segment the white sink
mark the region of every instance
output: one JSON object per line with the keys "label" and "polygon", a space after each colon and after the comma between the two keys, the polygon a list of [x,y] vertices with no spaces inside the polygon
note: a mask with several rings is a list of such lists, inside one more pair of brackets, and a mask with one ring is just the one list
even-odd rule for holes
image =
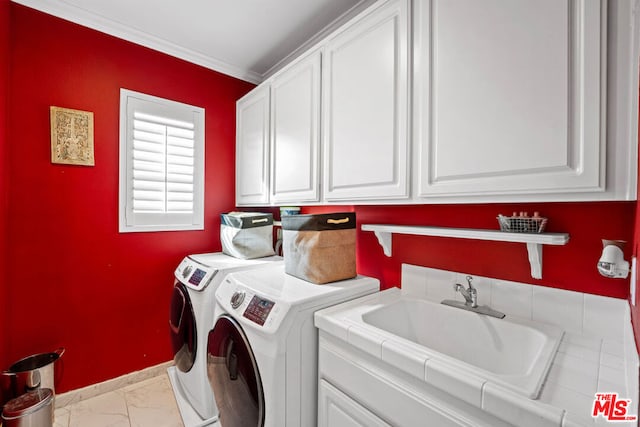
{"label": "white sink", "polygon": [[533,399],[537,398],[558,347],[563,331],[555,326],[507,317],[500,319],[405,295],[396,289],[382,292],[374,299],[370,298],[361,304],[353,303],[334,320],[353,326],[364,335],[368,334],[390,345],[395,342],[408,353],[409,358],[419,354],[427,360],[435,360],[450,367],[455,375],[466,375],[498,384]]}

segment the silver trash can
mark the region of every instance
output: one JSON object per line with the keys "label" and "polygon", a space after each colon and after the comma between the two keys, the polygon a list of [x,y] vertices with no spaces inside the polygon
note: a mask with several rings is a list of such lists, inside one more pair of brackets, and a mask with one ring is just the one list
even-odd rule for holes
{"label": "silver trash can", "polygon": [[52,390],[47,388],[42,388],[28,392],[11,400],[3,407],[2,420],[4,427],[52,427],[54,420],[54,413],[53,402],[54,394]]}
{"label": "silver trash can", "polygon": [[65,352],[65,348],[59,348],[53,352],[37,354],[22,359],[12,364],[6,371],[0,372],[0,406],[10,400],[20,396],[25,393],[40,388],[47,388],[51,389],[55,397],[55,374],[54,365]]}

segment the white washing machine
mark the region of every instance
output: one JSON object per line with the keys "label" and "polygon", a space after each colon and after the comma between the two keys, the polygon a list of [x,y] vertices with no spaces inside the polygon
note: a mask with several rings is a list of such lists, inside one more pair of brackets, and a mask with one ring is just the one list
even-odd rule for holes
{"label": "white washing machine", "polygon": [[175,366],[170,367],[168,372],[184,424],[188,427],[196,427],[210,425],[218,419],[212,390],[207,377],[207,355],[208,335],[213,327],[215,303],[215,293],[223,279],[231,272],[262,267],[271,264],[282,264],[282,258],[277,256],[247,260],[237,259],[221,253],[188,255],[175,270],[175,284],[171,302],[170,327]]}
{"label": "white washing machine", "polygon": [[261,269],[228,274],[216,292],[216,322],[210,337],[209,378],[214,391],[217,414],[222,427],[248,426],[255,427],[295,427],[316,425],[317,409],[317,375],[318,333],[313,321],[314,312],[323,308],[378,291],[379,283],[377,279],[360,276],[353,279],[322,285],[316,285],[285,274],[283,265],[279,263]]}

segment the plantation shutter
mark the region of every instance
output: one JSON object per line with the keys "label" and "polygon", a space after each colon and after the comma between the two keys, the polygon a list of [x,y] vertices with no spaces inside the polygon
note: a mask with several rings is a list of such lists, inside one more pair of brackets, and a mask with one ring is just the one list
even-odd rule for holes
{"label": "plantation shutter", "polygon": [[203,165],[204,161],[203,124],[203,112],[200,108],[126,91],[126,168],[126,196],[124,202],[124,219],[126,231],[203,229]]}

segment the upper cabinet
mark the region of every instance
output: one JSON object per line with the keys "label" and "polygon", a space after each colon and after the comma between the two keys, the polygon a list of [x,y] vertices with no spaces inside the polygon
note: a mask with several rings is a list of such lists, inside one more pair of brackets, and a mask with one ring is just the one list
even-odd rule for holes
{"label": "upper cabinet", "polygon": [[269,202],[269,86],[260,86],[239,100],[236,107],[236,205],[261,205]]}
{"label": "upper cabinet", "polygon": [[256,206],[272,204],[293,204],[319,202],[320,88],[320,51],[316,52],[297,62],[238,101],[237,106],[236,177],[236,205],[241,206]]}
{"label": "upper cabinet", "polygon": [[321,55],[318,50],[311,54],[274,78],[271,83],[271,138],[272,158],[271,163],[272,173],[271,200],[274,204],[312,202],[319,202],[319,156],[320,114],[320,77]]}
{"label": "upper cabinet", "polygon": [[238,103],[238,205],[344,203],[466,203],[631,200],[636,199],[637,175],[639,16],[634,10],[634,2],[618,0],[379,0],[269,79]]}
{"label": "upper cabinet", "polygon": [[351,201],[369,199],[405,198],[409,196],[408,162],[409,146],[408,132],[409,122],[408,108],[409,98],[409,22],[408,5],[406,0],[397,0],[388,2],[351,25],[331,38],[324,48],[323,77],[323,115],[324,195],[327,201]]}
{"label": "upper cabinet", "polygon": [[418,190],[420,198],[441,195],[490,195],[536,193],[597,192],[605,190],[606,11],[600,1],[550,0],[513,1],[509,0],[432,0],[415,2],[416,36],[415,115],[416,141],[420,158]]}

